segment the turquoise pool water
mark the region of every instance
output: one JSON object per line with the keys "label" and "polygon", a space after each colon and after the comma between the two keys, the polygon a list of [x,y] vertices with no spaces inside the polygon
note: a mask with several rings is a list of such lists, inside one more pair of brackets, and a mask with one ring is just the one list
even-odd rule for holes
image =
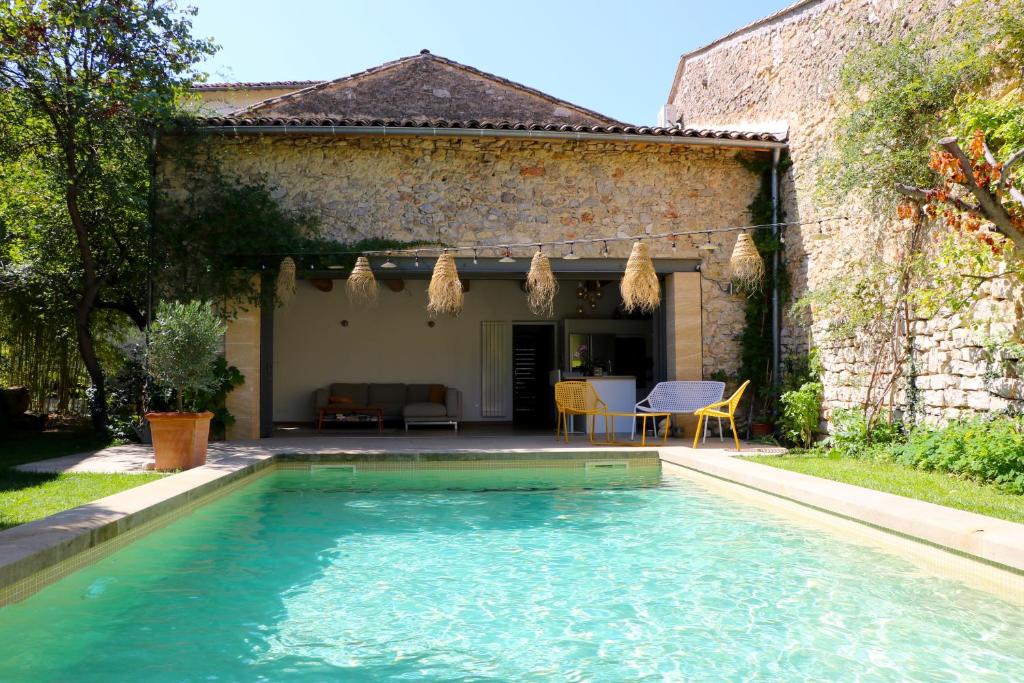
{"label": "turquoise pool water", "polygon": [[714,681],[1024,681],[1024,609],[955,582],[924,574],[899,557],[852,544],[707,492],[691,482],[633,470],[633,475],[559,471],[384,474],[276,471],[0,612],[0,681],[510,681],[517,680],[592,681],[673,680]]}

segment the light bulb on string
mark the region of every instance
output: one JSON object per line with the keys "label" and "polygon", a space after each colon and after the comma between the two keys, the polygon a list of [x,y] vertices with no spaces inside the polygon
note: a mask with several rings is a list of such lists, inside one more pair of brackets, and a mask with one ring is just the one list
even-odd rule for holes
{"label": "light bulb on string", "polygon": [[565,254],[563,257],[564,260],[577,260],[580,258],[575,252],[575,243],[570,241],[569,246],[570,248],[569,253]]}

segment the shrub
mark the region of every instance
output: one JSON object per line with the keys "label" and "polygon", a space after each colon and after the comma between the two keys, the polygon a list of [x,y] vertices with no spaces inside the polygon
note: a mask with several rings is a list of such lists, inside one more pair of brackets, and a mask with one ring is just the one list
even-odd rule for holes
{"label": "shrub", "polygon": [[863,409],[841,409],[833,412],[831,417],[830,434],[824,445],[836,455],[843,457],[878,458],[885,459],[892,446],[901,442],[904,436],[900,426],[888,420],[875,418],[870,424]]}
{"label": "shrub", "polygon": [[820,422],[823,385],[819,382],[806,382],[797,389],[783,394],[780,398],[782,406],[782,412],[780,422],[785,437],[806,448],[810,447]]}
{"label": "shrub", "polygon": [[920,469],[940,471],[986,483],[992,483],[1010,492],[1024,495],[1024,422],[1019,418],[978,419],[957,423],[936,430],[920,429],[915,431],[895,456],[897,461]]}
{"label": "shrub", "polygon": [[197,391],[186,392],[185,400],[197,410],[211,411],[214,416],[211,421],[211,435],[215,438],[223,438],[227,427],[235,422],[235,416],[227,410],[226,403],[227,395],[233,390],[244,383],[245,379],[243,374],[233,365],[229,365],[223,356],[218,356],[214,359],[211,369],[214,378],[210,388]]}
{"label": "shrub", "polygon": [[151,373],[156,381],[175,390],[177,412],[183,412],[186,392],[201,392],[213,389],[217,379],[214,373],[214,361],[218,357],[225,328],[206,302],[194,301],[187,303],[169,303],[161,305],[150,332],[149,358]]}

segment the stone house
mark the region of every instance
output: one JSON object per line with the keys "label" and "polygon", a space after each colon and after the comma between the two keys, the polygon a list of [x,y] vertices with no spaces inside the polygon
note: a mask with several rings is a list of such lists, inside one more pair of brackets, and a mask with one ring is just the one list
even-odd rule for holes
{"label": "stone house", "polygon": [[[786,221],[810,222],[842,215],[856,218],[787,228],[784,258],[795,298],[818,288],[844,272],[860,256],[878,249],[895,217],[881,216],[852,197],[839,206],[822,198],[816,187],[822,159],[837,134],[837,125],[845,109],[840,72],[849,53],[866,45],[903,35],[918,27],[943,28],[959,3],[954,0],[803,0],[681,56],[661,118],[669,123],[686,127],[785,131],[792,166],[782,179],[782,198]],[[1021,325],[1014,306],[1021,296],[1003,281],[984,287],[976,329],[968,329],[961,317],[949,315],[911,321],[915,381],[920,413],[927,422],[935,423],[985,411],[1024,407],[1024,381],[1012,377],[992,377],[984,345],[984,337]],[[782,328],[783,353],[804,353],[812,342],[819,349],[822,362],[826,411],[860,405],[875,361],[873,347],[829,334],[830,319],[819,317],[812,320],[785,319]],[[893,397],[896,407],[906,406],[905,384],[900,384]]]}
{"label": "stone house", "polygon": [[[480,246],[479,254],[458,253],[457,264],[466,289],[464,313],[455,318],[428,316],[425,293],[434,257],[410,257],[369,259],[383,286],[376,307],[354,305],[336,283],[345,271],[308,269],[299,258],[297,294],[280,308],[250,309],[231,323],[225,342],[227,358],[246,375],[246,384],[229,397],[236,419],[230,438],[254,438],[272,434],[274,423],[310,422],[312,390],[335,381],[424,382],[456,387],[464,393],[464,421],[505,423],[546,418],[531,412],[522,373],[546,387],[549,370],[570,371],[581,339],[603,352],[592,360],[607,372],[635,376],[639,392],[661,379],[700,379],[721,371],[734,374],[738,364],[737,334],[743,329],[743,299],[730,293],[727,265],[737,233],[703,233],[649,241],[663,289],[663,303],[653,316],[623,315],[617,290],[631,243],[582,241],[749,225],[748,206],[760,191],[761,179],[740,162],[785,146],[785,136],[754,127],[717,128],[631,126],[525,86],[426,52],[328,82],[204,85],[194,91],[201,101],[200,131],[209,136],[222,165],[240,178],[263,176],[283,206],[315,214],[331,238],[347,243],[369,237]],[[553,316],[540,318],[529,313],[521,286],[535,247],[513,250],[511,263],[486,245],[573,241],[550,252],[560,287]]]}

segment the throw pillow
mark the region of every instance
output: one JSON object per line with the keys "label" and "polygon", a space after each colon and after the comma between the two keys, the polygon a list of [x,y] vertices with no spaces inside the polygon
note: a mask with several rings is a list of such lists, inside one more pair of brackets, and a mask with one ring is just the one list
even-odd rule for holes
{"label": "throw pillow", "polygon": [[432,403],[444,404],[446,396],[446,388],[442,385],[433,385],[430,387],[429,400]]}
{"label": "throw pillow", "polygon": [[354,403],[351,398],[347,396],[333,395],[329,397],[328,403],[332,405],[346,405]]}

